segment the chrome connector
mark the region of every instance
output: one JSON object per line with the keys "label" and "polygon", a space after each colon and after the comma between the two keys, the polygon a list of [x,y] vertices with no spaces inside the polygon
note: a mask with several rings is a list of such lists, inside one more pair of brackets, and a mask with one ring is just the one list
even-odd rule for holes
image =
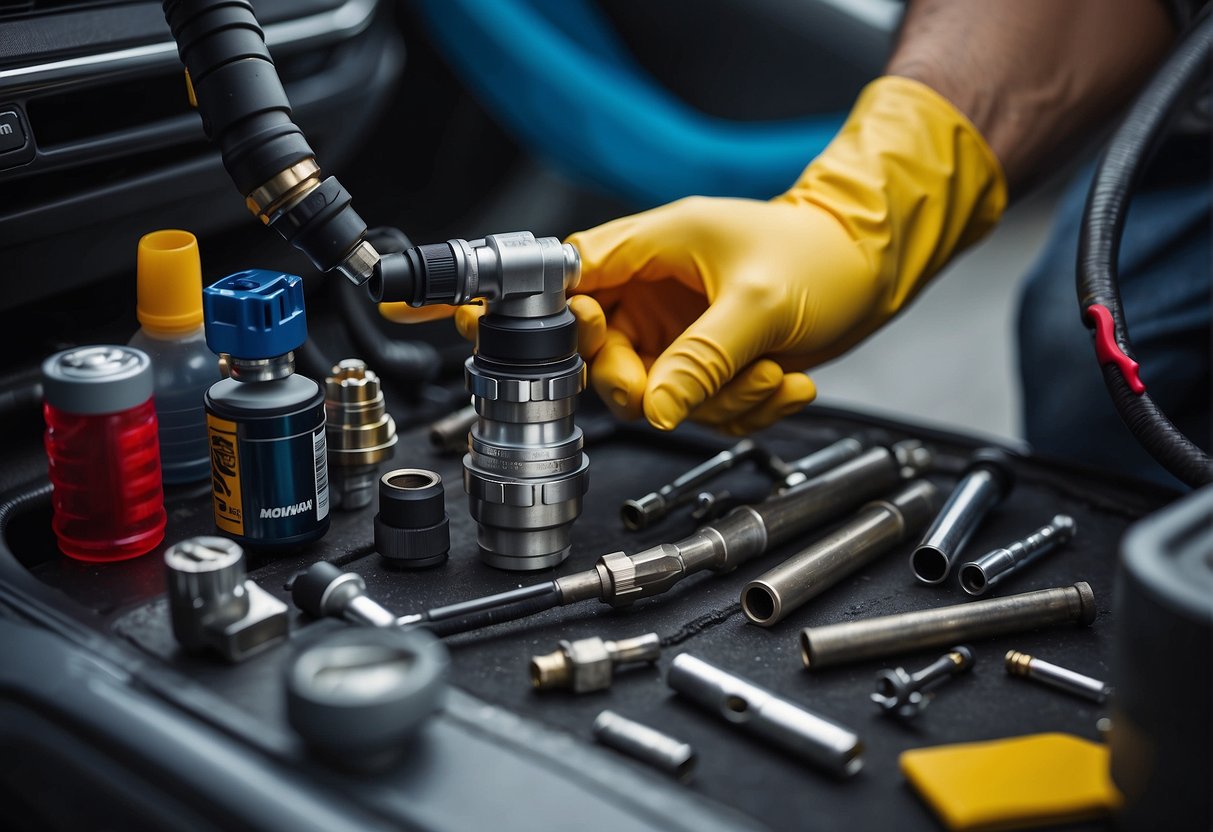
{"label": "chrome connector", "polygon": [[573,641],[561,640],[557,650],[549,654],[531,657],[530,668],[532,685],[537,691],[562,688],[581,693],[607,689],[611,684],[615,667],[628,662],[655,662],[660,656],[660,640],[656,632],[616,641],[594,637]]}

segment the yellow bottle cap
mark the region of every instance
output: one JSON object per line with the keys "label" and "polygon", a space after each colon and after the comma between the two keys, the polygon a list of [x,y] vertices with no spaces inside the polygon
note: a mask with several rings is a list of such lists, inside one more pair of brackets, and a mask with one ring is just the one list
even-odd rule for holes
{"label": "yellow bottle cap", "polygon": [[189,332],[203,324],[203,306],[202,283],[199,251],[195,235],[183,230],[168,229],[148,233],[139,240],[137,259],[137,316],[140,323],[146,330],[168,334]]}

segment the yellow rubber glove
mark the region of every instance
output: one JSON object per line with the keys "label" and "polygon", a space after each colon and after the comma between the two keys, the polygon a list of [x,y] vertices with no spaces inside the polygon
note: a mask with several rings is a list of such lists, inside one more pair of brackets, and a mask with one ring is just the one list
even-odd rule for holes
{"label": "yellow rubber glove", "polygon": [[[977,240],[999,220],[1006,203],[1006,187],[1000,164],[975,128],[944,98],[918,81],[892,76],[877,79],[864,90],[840,133],[788,192],[768,202],[742,199],[693,197],[573,235],[567,240],[580,250],[583,274],[577,291],[592,294],[605,312],[606,335],[590,366],[591,383],[618,415],[631,419],[643,414],[656,427],[669,430],[688,417],[740,434],[759,428],[801,408],[815,396],[814,384],[800,372],[839,355],[894,316],[955,253]],[[598,317],[586,303],[581,313]]]}

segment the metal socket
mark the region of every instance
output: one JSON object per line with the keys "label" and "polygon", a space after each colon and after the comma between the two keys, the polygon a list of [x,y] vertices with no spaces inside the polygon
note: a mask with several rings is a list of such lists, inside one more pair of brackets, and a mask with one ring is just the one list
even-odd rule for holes
{"label": "metal socket", "polygon": [[973,561],[967,562],[960,567],[958,575],[961,586],[969,595],[981,596],[995,585],[1024,567],[1068,542],[1076,532],[1076,523],[1070,515],[1058,514],[1050,522],[1022,540],[1013,543],[1004,548],[996,549]]}
{"label": "metal socket", "polygon": [[933,609],[883,616],[864,620],[803,629],[800,634],[801,655],[805,668],[811,671],[838,664],[911,652],[934,647],[1065,624],[1090,625],[1096,617],[1095,598],[1086,581],[1071,585]]}
{"label": "metal socket", "polygon": [[593,732],[597,741],[675,777],[679,782],[688,783],[692,778],[697,759],[696,753],[690,745],[647,726],[621,716],[611,710],[603,710],[596,718],[593,725]]}
{"label": "metal socket", "polygon": [[911,569],[918,580],[928,584],[940,584],[947,578],[960,553],[989,510],[999,503],[1010,489],[1013,481],[1007,454],[997,449],[987,448],[976,452],[964,476],[952,492],[922,541],[910,556]]}
{"label": "metal socket", "polygon": [[925,526],[938,507],[938,490],[929,481],[915,481],[889,499],[866,504],[844,525],[746,585],[741,592],[742,610],[750,622],[765,627],[773,626],[809,600],[902,542]]}
{"label": "metal socket", "polygon": [[863,744],[854,732],[743,678],[736,676],[686,653],[675,658],[667,677],[667,683],[672,689],[732,724],[812,764],[841,777],[853,776],[862,768]]}

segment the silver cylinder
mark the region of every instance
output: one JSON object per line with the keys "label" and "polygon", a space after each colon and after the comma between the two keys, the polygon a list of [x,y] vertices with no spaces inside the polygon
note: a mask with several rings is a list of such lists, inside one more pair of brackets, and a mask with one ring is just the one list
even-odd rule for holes
{"label": "silver cylinder", "polygon": [[993,449],[984,449],[976,454],[974,462],[949,496],[945,504],[921,542],[910,556],[911,569],[919,581],[929,584],[940,584],[947,578],[961,551],[988,512],[1002,500],[1010,486],[1010,474],[1003,461],[1005,455]]}
{"label": "silver cylinder", "polygon": [[919,531],[931,518],[938,506],[938,491],[929,481],[915,481],[888,500],[870,503],[860,509],[847,523],[747,584],[741,592],[742,610],[751,623],[766,627],[773,626],[809,600]]}
{"label": "silver cylinder", "polygon": [[1015,650],[1010,650],[1005,656],[1005,667],[1008,674],[1031,679],[1045,685],[1100,704],[1105,703],[1111,694],[1111,687],[1102,681]]}
{"label": "silver cylinder", "polygon": [[171,622],[175,637],[188,650],[201,650],[211,643],[209,630],[244,619],[250,608],[250,601],[244,585],[246,575],[243,549],[233,540],[216,536],[200,536],[185,540],[168,548],[165,553],[168,581],[168,596]]}
{"label": "silver cylinder", "polygon": [[474,406],[470,404],[432,423],[429,427],[429,438],[432,448],[439,452],[467,452],[469,432],[478,419],[478,415]]}
{"label": "silver cylinder", "polygon": [[557,566],[571,551],[570,529],[582,510],[582,498],[588,487],[589,458],[584,454],[582,432],[573,422],[576,398],[584,387],[585,365],[579,357],[560,370],[526,379],[496,373],[469,358],[465,372],[478,418],[471,430],[469,452],[464,458],[464,482],[472,517],[477,521],[481,560],[492,566],[506,570],[529,571]]}
{"label": "silver cylinder", "polygon": [[736,726],[838,776],[849,777],[861,770],[863,745],[856,734],[838,723],[816,714],[749,681],[729,673],[686,653],[675,658],[666,680],[672,689]]}
{"label": "silver cylinder", "polygon": [[621,716],[609,710],[603,710],[596,718],[593,725],[593,733],[598,742],[628,755],[668,774],[685,783],[691,780],[697,759],[694,749],[688,744],[647,726]]}
{"label": "silver cylinder", "polygon": [[1094,621],[1096,610],[1093,592],[1085,581],[1071,585],[933,609],[883,616],[864,620],[802,629],[800,639],[802,660],[806,669],[811,670],[858,660],[896,655],[928,648],[1063,624],[1088,625]]}
{"label": "silver cylinder", "polygon": [[975,560],[962,564],[958,573],[960,583],[965,592],[974,596],[980,596],[1010,575],[1070,540],[1076,532],[1076,524],[1072,517],[1059,513],[1049,523],[1022,540],[1013,543],[1004,548],[996,549]]}

